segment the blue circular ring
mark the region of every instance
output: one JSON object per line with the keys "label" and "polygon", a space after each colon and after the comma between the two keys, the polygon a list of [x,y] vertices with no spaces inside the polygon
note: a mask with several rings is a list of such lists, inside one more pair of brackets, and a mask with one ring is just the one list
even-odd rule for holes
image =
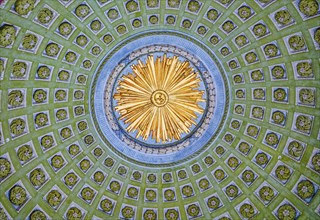
{"label": "blue circular ring", "polygon": [[[107,140],[107,142],[121,154],[127,157],[144,164],[162,165],[165,164],[175,163],[184,159],[194,154],[207,144],[212,137],[217,132],[224,115],[227,99],[225,83],[221,74],[215,62],[205,51],[196,44],[188,40],[181,37],[168,34],[162,34],[160,35],[146,35],[125,44],[111,56],[110,56],[101,69],[95,73],[94,79],[95,84],[91,96],[93,103],[93,115],[98,123],[98,129]],[[105,115],[104,93],[104,89],[109,76],[114,67],[118,65],[119,61],[138,48],[154,45],[155,44],[165,44],[179,47],[192,54],[200,60],[205,66],[214,81],[216,94],[216,102],[213,116],[206,131],[202,134],[203,135],[190,145],[176,152],[165,154],[146,154],[148,153],[138,151],[126,145],[123,141],[119,139],[110,126]]]}

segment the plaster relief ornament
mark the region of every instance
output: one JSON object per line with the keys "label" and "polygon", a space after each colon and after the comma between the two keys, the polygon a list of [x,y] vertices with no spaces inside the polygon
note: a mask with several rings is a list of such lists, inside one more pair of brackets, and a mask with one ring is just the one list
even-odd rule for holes
{"label": "plaster relief ornament", "polygon": [[140,59],[137,64],[131,66],[133,73],[123,76],[117,88],[117,92],[113,95],[117,103],[114,109],[120,113],[120,120],[124,120],[124,123],[128,125],[126,129],[129,133],[137,131],[136,139],[141,136],[146,141],[150,136],[157,142],[166,142],[174,139],[179,140],[182,133],[189,133],[192,125],[197,125],[195,121],[200,113],[201,115],[204,111],[198,104],[198,102],[206,102],[203,98],[204,91],[199,90],[201,80],[188,61],[180,62],[177,56],[169,58],[165,54],[162,58],[158,57],[155,61],[153,55],[148,57],[145,65]]}

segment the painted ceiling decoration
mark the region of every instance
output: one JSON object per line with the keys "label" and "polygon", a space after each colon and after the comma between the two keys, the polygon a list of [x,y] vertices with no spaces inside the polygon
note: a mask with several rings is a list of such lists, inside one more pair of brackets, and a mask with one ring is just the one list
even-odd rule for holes
{"label": "painted ceiling decoration", "polygon": [[226,0],[0,0],[0,219],[125,219],[168,220],[215,219],[219,220],[236,219],[320,219],[320,102],[320,2],[316,0],[248,0],[244,1]]}

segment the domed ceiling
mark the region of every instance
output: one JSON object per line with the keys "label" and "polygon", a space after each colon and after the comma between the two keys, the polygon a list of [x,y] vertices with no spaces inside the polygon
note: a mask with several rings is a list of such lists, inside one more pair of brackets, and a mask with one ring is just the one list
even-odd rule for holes
{"label": "domed ceiling", "polygon": [[164,219],[168,220],[201,219],[320,219],[319,175],[320,171],[320,74],[320,33],[319,0],[248,0],[244,1],[226,0],[101,0],[1,0],[0,8],[0,219]]}

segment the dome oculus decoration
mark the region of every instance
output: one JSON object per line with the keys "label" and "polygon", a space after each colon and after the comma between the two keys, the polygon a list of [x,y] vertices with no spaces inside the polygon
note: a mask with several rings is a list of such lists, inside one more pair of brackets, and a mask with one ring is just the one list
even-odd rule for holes
{"label": "dome oculus decoration", "polygon": [[180,62],[177,56],[169,59],[165,54],[162,58],[158,57],[154,62],[154,56],[148,56],[147,60],[145,65],[139,60],[137,65],[132,65],[131,67],[134,73],[122,77],[122,81],[120,82],[114,97],[119,103],[114,107],[121,115],[120,120],[124,119],[124,122],[129,124],[126,131],[131,132],[138,129],[137,137],[142,136],[145,141],[150,136],[158,142],[165,142],[173,139],[180,140],[180,133],[189,133],[192,125],[196,125],[196,121],[192,120],[198,118],[197,114],[201,114],[205,111],[196,103],[206,101],[202,98],[204,91],[198,91],[200,79],[188,61]]}
{"label": "dome oculus decoration", "polygon": [[[210,142],[214,140],[219,132],[224,121],[226,112],[224,109],[228,108],[228,86],[224,71],[215,56],[199,41],[190,42],[191,38],[183,34],[174,34],[170,31],[157,31],[155,32],[143,32],[138,35],[123,40],[121,44],[110,51],[101,63],[95,74],[92,88],[91,109],[96,128],[104,142],[110,146],[114,152],[128,159],[142,164],[168,166],[172,163],[179,163],[190,157],[206,148]],[[187,95],[179,96],[179,101],[188,97],[188,111],[181,111],[182,107],[175,104],[173,108],[181,108],[173,114],[187,114],[190,127],[183,124],[189,131],[185,132],[182,130],[170,139],[152,138],[154,128],[150,129],[148,134],[144,136],[139,134],[141,127],[128,131],[134,122],[129,123],[122,113],[135,115],[121,107],[121,94],[129,94],[128,85],[133,86],[124,80],[133,81],[140,73],[128,74],[134,66],[141,66],[147,69],[149,55],[153,58],[152,64],[156,67],[156,57],[162,62],[164,57],[169,57],[170,66],[174,58],[181,65],[188,65],[190,77],[179,83],[179,78],[174,78],[178,84],[177,91],[179,92],[182,83],[188,82],[189,94],[184,91]],[[154,90],[148,83],[147,87],[151,90],[142,97],[149,106],[157,110],[166,108],[170,102],[177,100],[176,95],[170,97],[170,93],[154,84]],[[132,97],[127,97],[123,104],[125,108],[137,106],[137,101],[132,102]],[[168,112],[170,117],[175,116],[174,121],[165,119],[165,125],[180,125],[175,123],[181,119],[172,114],[172,112]],[[190,99],[190,95],[199,94],[194,99]],[[146,117],[149,124],[153,115]],[[152,71],[148,80],[153,79]],[[121,93],[121,85],[126,85]],[[143,64],[141,60],[146,60],[147,64]],[[198,54],[192,53],[197,48]],[[165,132],[175,132],[173,129]],[[139,110],[137,115],[144,111]],[[190,102],[194,104],[189,108]],[[163,131],[158,135],[164,135]],[[135,92],[141,90],[136,88]],[[173,70],[177,67],[173,66]]]}

